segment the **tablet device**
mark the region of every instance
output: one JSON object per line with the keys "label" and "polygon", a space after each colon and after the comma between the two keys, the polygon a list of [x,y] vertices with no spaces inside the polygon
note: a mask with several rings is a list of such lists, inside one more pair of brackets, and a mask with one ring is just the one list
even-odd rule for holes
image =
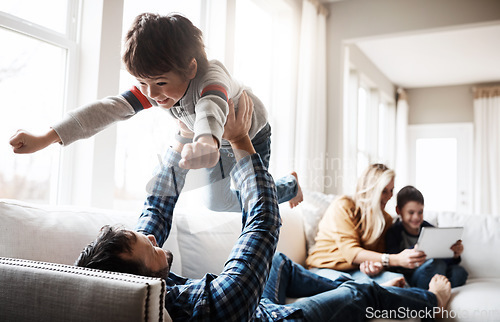
{"label": "tablet device", "polygon": [[427,258],[452,258],[454,254],[450,247],[458,241],[462,239],[463,227],[447,227],[443,228],[433,227],[423,227],[417,242],[417,249],[426,253]]}

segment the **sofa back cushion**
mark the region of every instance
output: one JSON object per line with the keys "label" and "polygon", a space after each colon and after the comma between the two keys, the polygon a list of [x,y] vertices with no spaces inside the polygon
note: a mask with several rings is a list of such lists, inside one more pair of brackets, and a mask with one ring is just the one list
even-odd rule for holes
{"label": "sofa back cushion", "polygon": [[500,256],[497,255],[500,248],[500,216],[484,215],[463,215],[455,213],[440,213],[438,217],[438,222],[440,227],[445,227],[464,226],[463,239],[464,251],[461,257],[462,259],[461,265],[469,272],[469,278],[489,278],[491,277],[500,278],[500,270],[497,269],[500,267]]}
{"label": "sofa back cushion", "polygon": [[[242,220],[241,213],[231,212],[214,212],[203,207],[189,208],[185,207],[175,213],[177,223],[179,248],[182,258],[182,275],[191,278],[201,278],[207,273],[220,274],[231,251],[242,230]],[[299,210],[289,208],[288,204],[281,204],[280,209],[282,224],[277,250],[287,255],[296,262],[303,264],[306,256],[305,239],[302,221]]]}
{"label": "sofa back cushion", "polygon": [[[127,228],[133,229],[139,215],[138,213],[69,206],[52,206],[32,204],[19,201],[0,199],[0,256],[72,265],[78,257],[83,248],[96,238],[101,227],[107,224],[121,224]],[[175,224],[173,226],[171,237],[163,247],[172,251],[175,259],[172,266],[172,271],[180,273],[181,261],[176,238],[177,233]]]}

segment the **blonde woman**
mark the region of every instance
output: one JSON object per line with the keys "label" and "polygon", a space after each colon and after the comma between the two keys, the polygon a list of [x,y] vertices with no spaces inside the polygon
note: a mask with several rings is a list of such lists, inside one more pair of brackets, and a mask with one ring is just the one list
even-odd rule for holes
{"label": "blonde woman", "polygon": [[385,270],[391,266],[417,267],[425,262],[425,253],[414,250],[389,255],[385,253],[385,235],[393,220],[391,216],[385,211],[386,204],[393,195],[395,172],[382,164],[371,164],[358,180],[355,194],[352,198],[348,196],[342,196],[333,201],[320,222],[315,246],[311,250],[306,262],[307,266],[314,272],[331,279],[337,279],[341,274],[357,280],[371,279],[380,284],[404,275]]}

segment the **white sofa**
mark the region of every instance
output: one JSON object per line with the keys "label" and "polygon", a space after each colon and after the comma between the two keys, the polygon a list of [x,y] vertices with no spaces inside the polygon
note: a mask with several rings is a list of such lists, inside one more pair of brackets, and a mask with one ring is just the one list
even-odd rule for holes
{"label": "white sofa", "polygon": [[[164,284],[162,280],[79,268],[72,266],[83,247],[95,238],[100,228],[105,224],[121,223],[125,226],[132,228],[137,218],[137,213],[111,211],[96,209],[59,206],[42,206],[11,200],[0,200],[0,321],[169,321],[168,313],[163,309]],[[465,247],[462,264],[469,272],[469,280],[465,286],[454,289],[447,313],[457,321],[500,321],[500,217],[488,216],[466,216],[447,213],[439,213],[425,219],[443,226],[462,225],[466,227],[463,239]],[[174,253],[173,271],[187,277],[198,278],[208,272],[219,273],[241,228],[241,216],[237,213],[216,213],[198,208],[187,207],[186,203],[175,211],[172,233],[164,247],[170,249]],[[306,201],[294,210],[285,205],[280,207],[283,220],[278,249],[299,263],[303,264],[318,221],[332,197],[320,194],[306,194]]]}

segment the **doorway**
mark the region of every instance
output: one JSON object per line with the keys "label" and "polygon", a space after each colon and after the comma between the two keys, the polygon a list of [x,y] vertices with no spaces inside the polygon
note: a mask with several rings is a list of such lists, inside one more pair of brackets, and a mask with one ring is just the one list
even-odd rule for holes
{"label": "doorway", "polygon": [[464,213],[472,213],[472,203],[473,197],[472,192],[473,154],[473,123],[451,123],[449,124],[438,124],[410,125],[408,129],[409,151],[409,179],[411,184],[421,191],[425,199],[425,209],[432,211],[442,211]]}

